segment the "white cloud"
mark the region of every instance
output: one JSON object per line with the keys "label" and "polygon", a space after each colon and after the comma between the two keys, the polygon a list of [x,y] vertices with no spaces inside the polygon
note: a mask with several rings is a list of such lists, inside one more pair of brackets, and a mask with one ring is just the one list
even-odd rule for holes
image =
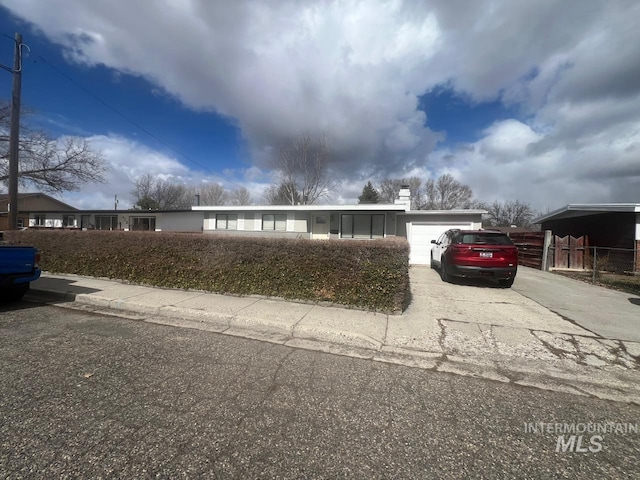
{"label": "white cloud", "polygon": [[[639,3],[584,0],[579,4],[558,0],[493,0],[459,3],[448,0],[414,1],[317,0],[219,1],[174,0],[162,2],[128,2],[126,8],[111,0],[3,0],[3,4],[41,29],[50,39],[64,46],[69,59],[90,65],[104,64],[119,71],[143,76],[194,110],[212,110],[236,120],[258,169],[269,150],[303,130],[325,132],[336,150],[336,169],[356,182],[370,177],[405,176],[409,172],[453,172],[475,188],[478,197],[528,200],[539,206],[572,201],[631,200],[638,190],[638,128],[640,116],[640,54]],[[419,96],[439,85],[446,85],[473,101],[500,100],[520,110],[521,118],[501,121],[488,128],[478,142],[451,150],[436,147],[440,137],[425,126],[425,114],[417,109]],[[189,173],[166,157],[135,150],[161,173],[187,179]],[[123,140],[109,139],[107,151],[118,165]],[[123,174],[128,180],[133,173],[123,160]],[[335,196],[346,199],[352,194],[344,191]],[[246,179],[260,185],[249,171]]]}

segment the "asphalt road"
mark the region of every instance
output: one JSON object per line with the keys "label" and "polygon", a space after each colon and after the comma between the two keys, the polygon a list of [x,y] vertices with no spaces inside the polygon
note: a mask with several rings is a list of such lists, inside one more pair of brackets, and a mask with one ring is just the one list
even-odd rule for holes
{"label": "asphalt road", "polygon": [[434,478],[635,478],[640,470],[640,433],[605,433],[596,442],[587,434],[583,446],[601,446],[600,452],[555,452],[558,434],[526,431],[527,422],[559,423],[573,426],[640,423],[640,407],[565,394],[309,351],[206,332],[145,323],[26,303],[18,307],[0,306],[0,477],[17,478]]}

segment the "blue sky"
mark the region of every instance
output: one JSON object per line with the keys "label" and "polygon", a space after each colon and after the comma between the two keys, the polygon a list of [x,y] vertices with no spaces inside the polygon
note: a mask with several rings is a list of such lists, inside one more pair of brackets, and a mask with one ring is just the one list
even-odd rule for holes
{"label": "blue sky", "polygon": [[[127,204],[135,178],[146,173],[189,185],[218,181],[230,190],[244,185],[259,204],[263,190],[275,180],[268,161],[277,147],[304,131],[325,134],[335,154],[331,170],[336,183],[327,203],[354,202],[367,180],[413,176],[428,179],[448,172],[473,188],[477,200],[521,200],[543,210],[572,202],[639,201],[640,181],[640,84],[624,80],[640,76],[639,35],[631,19],[640,17],[640,6],[584,1],[579,12],[565,2],[484,1],[471,4],[462,11],[448,2],[278,1],[263,2],[259,8],[247,1],[213,2],[178,0],[148,9],[142,2],[123,9],[111,0],[0,0],[0,35],[21,32],[31,52],[24,65],[23,104],[35,111],[28,121],[54,136],[75,135],[87,138],[104,155],[109,169],[105,184],[84,186],[80,192],[64,194],[62,199],[84,208],[109,208],[115,193]],[[0,36],[0,63],[11,64],[13,40]],[[9,99],[12,75],[0,72],[0,96]]]}

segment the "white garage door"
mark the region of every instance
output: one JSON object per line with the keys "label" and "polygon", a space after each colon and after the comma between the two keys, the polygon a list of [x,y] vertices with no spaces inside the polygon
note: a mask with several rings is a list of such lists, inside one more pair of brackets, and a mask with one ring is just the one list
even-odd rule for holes
{"label": "white garage door", "polygon": [[455,228],[462,229],[472,229],[472,223],[444,224],[434,224],[418,223],[412,222],[409,227],[410,259],[410,264],[419,265],[428,265],[430,262],[430,254],[432,246],[431,241],[437,239],[441,234],[447,230]]}

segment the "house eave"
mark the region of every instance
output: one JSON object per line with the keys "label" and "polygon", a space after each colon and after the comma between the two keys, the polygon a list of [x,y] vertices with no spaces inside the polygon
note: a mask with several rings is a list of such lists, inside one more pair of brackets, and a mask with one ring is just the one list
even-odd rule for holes
{"label": "house eave", "polygon": [[594,214],[603,213],[640,213],[640,204],[634,203],[607,203],[605,204],[569,204],[565,206],[533,220],[533,223],[542,223],[551,220],[558,220],[568,218],[572,218]]}
{"label": "house eave", "polygon": [[301,212],[334,211],[385,211],[406,212],[406,205],[388,204],[357,204],[355,205],[269,205],[247,206],[197,206],[191,207],[193,211],[215,212],[228,211],[246,212],[247,211],[267,212],[278,211],[296,211]]}

